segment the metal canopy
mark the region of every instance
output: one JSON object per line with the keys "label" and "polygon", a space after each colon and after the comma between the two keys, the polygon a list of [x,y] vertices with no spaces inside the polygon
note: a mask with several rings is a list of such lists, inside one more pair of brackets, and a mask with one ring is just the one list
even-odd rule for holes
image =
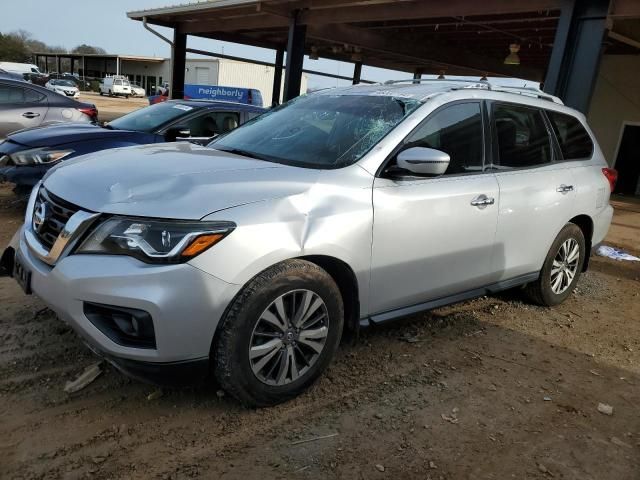
{"label": "metal canopy", "polygon": [[[286,73],[292,83],[285,98],[289,97],[296,88],[296,79],[301,73],[301,55],[305,53],[313,58],[324,58],[410,72],[417,78],[424,73],[443,73],[447,75],[489,75],[517,77],[541,81],[547,76],[555,42],[556,52],[551,68],[561,68],[579,42],[582,47],[597,34],[604,43],[607,53],[629,53],[630,48],[640,51],[640,41],[636,44],[620,34],[603,37],[606,31],[630,18],[640,18],[640,2],[635,0],[258,0],[213,0],[156,9],[128,12],[128,18],[173,29],[177,35],[190,35],[291,52],[287,57]],[[598,26],[589,34],[580,27],[589,19],[587,13],[591,4],[598,5]],[[504,64],[512,44],[518,44],[520,64],[513,65]],[[591,83],[597,70],[596,64],[588,69]],[[358,66],[354,71],[354,84],[361,73]],[[582,67],[582,63],[572,62],[569,68]],[[582,2],[588,6],[577,10],[573,8]],[[593,51],[594,56],[600,56],[601,51]]]}
{"label": "metal canopy", "polygon": [[[396,0],[300,0],[293,1],[272,0],[220,0],[128,13],[129,18],[140,20],[146,17],[148,23],[176,28],[180,33],[274,49],[286,48],[291,18],[296,17],[296,24],[306,26],[305,53],[317,53],[318,57],[351,62],[361,58],[363,64],[410,72],[420,69],[426,73],[437,73],[481,75],[486,73],[495,75],[518,76],[541,81],[549,58],[559,17],[562,0],[531,0],[527,1],[497,0],[400,1]],[[504,65],[511,42],[520,44],[521,65]]]}

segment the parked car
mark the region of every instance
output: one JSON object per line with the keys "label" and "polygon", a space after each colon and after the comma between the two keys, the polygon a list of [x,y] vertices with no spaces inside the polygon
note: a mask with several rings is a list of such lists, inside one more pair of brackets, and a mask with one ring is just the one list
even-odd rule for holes
{"label": "parked car", "polygon": [[45,84],[45,88],[67,97],[76,98],[76,99],[80,97],[80,93],[79,89],[76,84],[70,81],[66,80],[60,80],[52,79]]}
{"label": "parked car", "polygon": [[132,94],[130,85],[129,81],[126,77],[122,76],[109,76],[105,77],[100,85],[100,95],[106,94],[109,96],[123,96],[127,99]]}
{"label": "parked car", "polygon": [[79,102],[73,99],[59,95],[43,87],[27,83],[23,81],[0,78],[0,139],[18,130],[56,122],[81,122],[90,123],[96,121],[98,112],[94,104]]}
{"label": "parked car", "polygon": [[179,139],[202,143],[207,143],[215,136],[229,131],[266,110],[260,108],[225,102],[197,101],[180,101],[176,100],[140,109],[123,116],[104,126],[92,124],[63,124],[35,129],[25,130],[8,136],[5,142],[0,145],[0,172],[0,179],[13,183],[20,188],[31,188],[41,179],[49,168],[63,160],[68,160],[74,157],[111,148],[144,144],[175,141]]}
{"label": "parked car", "polygon": [[502,89],[483,84],[437,81],[416,85],[409,82],[324,90],[290,102],[213,141],[208,148],[184,143],[118,149],[84,156],[51,171],[30,197],[25,223],[4,254],[4,264],[27,293],[35,293],[82,336],[92,349],[129,374],[162,382],[200,378],[213,371],[221,387],[247,405],[264,406],[290,399],[306,389],[329,365],[344,331],[386,322],[447,304],[521,285],[536,303],[552,307],[567,299],[588,264],[590,249],[604,238],[613,216],[609,198],[616,171],[609,169],[584,116],[538,91]]}
{"label": "parked car", "polygon": [[130,85],[131,91],[131,95],[137,97],[144,97],[146,96],[146,92],[144,88],[138,84],[136,83],[131,83]]}
{"label": "parked car", "polygon": [[0,78],[14,80],[26,81],[22,74],[15,73],[6,71],[6,70],[0,68]]}
{"label": "parked car", "polygon": [[65,73],[61,74],[55,72],[48,75],[48,80],[65,80],[73,83],[80,90],[88,90],[90,87],[90,82],[81,80],[76,74]]}

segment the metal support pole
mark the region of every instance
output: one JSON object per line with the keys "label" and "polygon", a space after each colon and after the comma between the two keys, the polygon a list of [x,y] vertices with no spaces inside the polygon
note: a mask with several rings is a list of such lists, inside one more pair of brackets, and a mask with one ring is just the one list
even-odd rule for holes
{"label": "metal support pole", "polygon": [[171,71],[170,90],[172,99],[180,99],[184,98],[185,71],[186,63],[186,55],[187,35],[179,32],[177,28],[174,28],[174,38],[171,53]]}
{"label": "metal support pole", "polygon": [[354,65],[354,71],[353,75],[352,84],[355,85],[359,84],[361,82],[362,62],[355,62]]}
{"label": "metal support pole", "polygon": [[282,74],[284,59],[284,48],[279,48],[276,52],[274,76],[273,84],[272,97],[272,106],[274,107],[280,104],[280,100],[282,81]]}
{"label": "metal support pole", "polygon": [[295,11],[290,20],[287,49],[284,96],[284,100],[287,101],[300,95],[304,55],[306,32],[306,25],[299,25],[297,21],[299,11]]}
{"label": "metal support pole", "polygon": [[419,84],[423,74],[423,69],[421,68],[417,68],[414,72],[413,79],[415,84]]}
{"label": "metal support pole", "polygon": [[57,73],[59,74],[63,73],[61,71],[61,59],[59,55],[56,55]]}
{"label": "metal support pole", "polygon": [[586,114],[588,111],[599,68],[603,43],[606,33],[606,21],[609,9],[610,0],[565,0],[562,7],[550,60],[544,84],[545,91],[559,97],[568,105]]}

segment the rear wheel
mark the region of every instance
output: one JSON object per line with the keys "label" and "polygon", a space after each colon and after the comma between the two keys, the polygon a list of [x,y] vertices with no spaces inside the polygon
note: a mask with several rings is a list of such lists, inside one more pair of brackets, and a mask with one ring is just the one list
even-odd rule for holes
{"label": "rear wheel", "polygon": [[329,364],[337,350],[343,327],[343,302],[338,288],[328,273],[313,263],[300,260],[290,260],[277,265],[256,276],[233,301],[226,314],[213,348],[213,363],[217,380],[223,388],[245,405],[254,407],[275,405],[299,395],[317,379]]}
{"label": "rear wheel", "polygon": [[568,223],[561,231],[556,238],[549,251],[546,258],[538,280],[528,285],[525,290],[529,297],[536,303],[547,306],[552,306],[560,304],[570,295],[578,281],[584,262],[586,253],[585,248],[585,239],[581,230],[576,224]]}

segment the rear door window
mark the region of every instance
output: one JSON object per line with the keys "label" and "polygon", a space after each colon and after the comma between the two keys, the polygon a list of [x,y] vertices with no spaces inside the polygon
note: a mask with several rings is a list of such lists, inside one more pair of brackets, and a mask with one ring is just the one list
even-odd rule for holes
{"label": "rear door window", "polygon": [[34,90],[30,89],[25,89],[25,94],[24,92],[25,100],[26,102],[31,103],[39,103],[45,100],[46,96],[43,94]]}
{"label": "rear door window", "polygon": [[494,131],[497,138],[498,156],[495,160],[502,167],[515,168],[532,167],[548,164],[553,161],[551,138],[544,119],[542,111],[536,108],[517,105],[495,103],[493,107],[493,117]]}
{"label": "rear door window", "polygon": [[564,114],[558,112],[547,110],[546,112],[558,141],[562,154],[564,160],[568,160],[587,159],[591,157],[594,149],[593,141],[586,130],[578,119],[570,115]]}

